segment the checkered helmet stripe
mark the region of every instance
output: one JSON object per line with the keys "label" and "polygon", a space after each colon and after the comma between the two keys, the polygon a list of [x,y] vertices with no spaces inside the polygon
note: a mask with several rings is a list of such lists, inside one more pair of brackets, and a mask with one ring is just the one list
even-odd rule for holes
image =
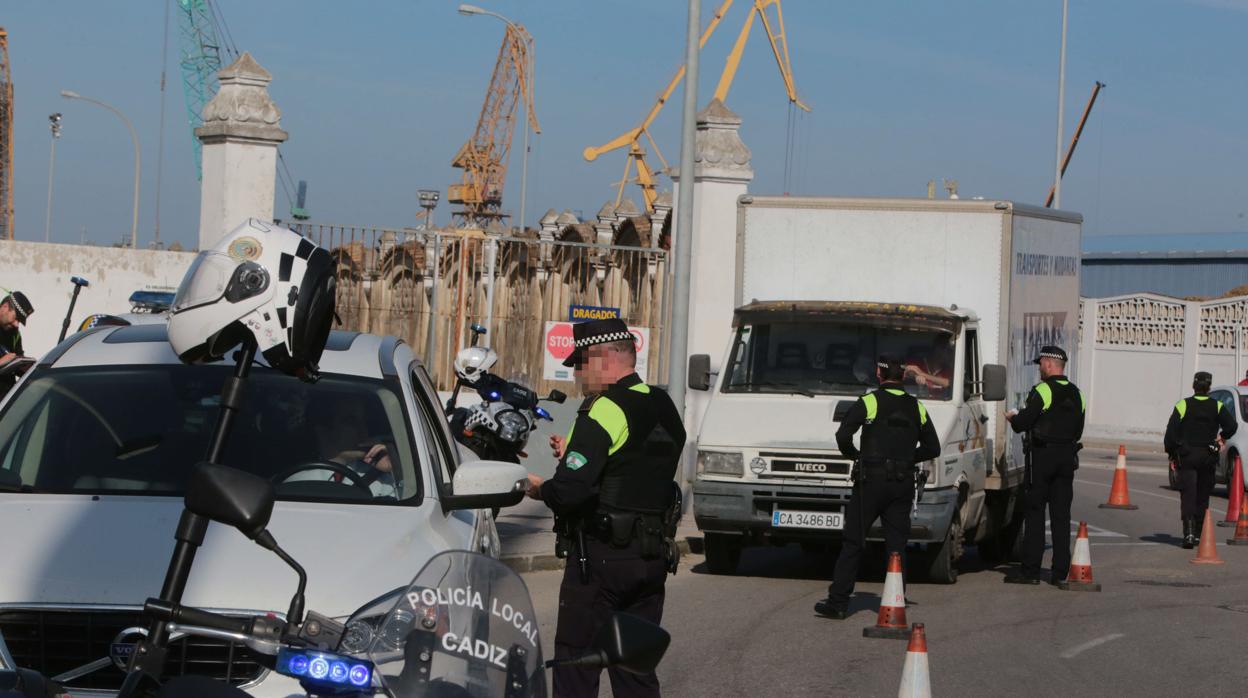
{"label": "checkered helmet stripe", "polygon": [[629,340],[633,339],[633,335],[629,332],[616,332],[588,337],[575,341],[574,347],[581,348],[598,344],[619,341]]}

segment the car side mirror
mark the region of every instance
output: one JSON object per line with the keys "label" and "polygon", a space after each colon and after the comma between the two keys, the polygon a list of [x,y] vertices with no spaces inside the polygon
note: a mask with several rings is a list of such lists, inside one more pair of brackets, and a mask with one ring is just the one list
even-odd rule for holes
{"label": "car side mirror", "polygon": [[498,461],[480,460],[465,463],[459,466],[454,473],[450,494],[442,496],[443,505],[447,510],[498,508],[514,506],[522,500],[528,487],[527,470],[519,464]]}
{"label": "car side mirror", "polygon": [[839,400],[834,409],[833,422],[842,422],[856,401],[850,400]]}
{"label": "car side mirror", "polygon": [[235,527],[247,537],[254,540],[265,530],[270,519],[275,499],[275,494],[272,484],[267,480],[247,472],[226,466],[202,462],[193,469],[184,499],[186,509],[214,521]]}
{"label": "car side mirror", "polygon": [[1006,386],[1007,371],[1005,366],[997,364],[985,364],[982,369],[982,399],[987,402],[997,402],[1005,400],[1007,395]]}
{"label": "car side mirror", "polygon": [[690,389],[702,391],[708,390],[711,386],[711,382],[710,375],[711,371],[709,354],[696,354],[690,356],[688,360],[687,385]]}

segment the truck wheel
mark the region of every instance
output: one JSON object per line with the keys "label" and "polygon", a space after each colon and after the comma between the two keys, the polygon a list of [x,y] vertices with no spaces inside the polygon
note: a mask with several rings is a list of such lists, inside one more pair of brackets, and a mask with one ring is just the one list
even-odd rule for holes
{"label": "truck wheel", "polygon": [[928,570],[928,578],[930,582],[940,584],[951,584],[956,583],[958,574],[957,567],[957,561],[961,557],[963,531],[959,515],[955,513],[949,527],[944,540],[939,546],[929,547],[931,557]]}
{"label": "truck wheel", "polygon": [[738,565],[743,547],[743,542],[741,536],[727,534],[706,532],[705,537],[705,547],[707,566],[710,573],[717,575],[730,575],[735,573]]}

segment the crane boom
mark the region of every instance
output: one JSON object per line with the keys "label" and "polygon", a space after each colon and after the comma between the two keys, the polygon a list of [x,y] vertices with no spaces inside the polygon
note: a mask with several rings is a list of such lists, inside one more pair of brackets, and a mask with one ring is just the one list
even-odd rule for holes
{"label": "crane boom", "polygon": [[476,127],[472,136],[458,151],[452,162],[452,166],[463,170],[461,181],[448,187],[448,200],[463,207],[452,214],[462,227],[482,227],[489,222],[505,217],[501,210],[502,198],[514,126],[515,111],[522,101],[525,106],[525,115],[535,132],[540,133],[529,82],[532,78],[530,59],[532,38],[522,25],[508,23]]}
{"label": "crane boom", "polygon": [[[1059,177],[1063,177],[1072,157],[1088,118],[1101,90],[1105,85],[1096,80],[1092,93],[1070,142],[1060,168]],[[1051,208],[1055,198],[1056,182],[1051,187],[1045,202],[1045,208]]]}
{"label": "crane boom", "polygon": [[8,51],[7,31],[0,26],[0,239],[14,239],[13,176],[13,89]]}
{"label": "crane boom", "polygon": [[[622,201],[625,187],[630,181],[629,174],[635,166],[637,173],[636,181],[640,186],[647,211],[653,212],[658,194],[655,183],[655,172],[645,162],[645,152],[641,145],[642,137],[647,139],[666,170],[666,162],[648,130],[684,77],[686,67],[682,64],[639,125],[601,146],[584,148],[583,157],[588,161],[595,161],[600,155],[622,148],[628,148],[625,172],[617,193],[616,206]],[[735,77],[742,55],[756,16],[761,19],[783,80],[790,103],[805,111],[811,111],[798,97],[794,81],[781,8],[781,0],[753,0],[753,4],[725,64],[714,96],[724,102]],[[724,0],[699,39],[699,49],[703,48],[735,0]],[[775,13],[774,21],[767,11],[774,7]]]}
{"label": "crane boom", "polygon": [[218,89],[217,72],[222,68],[221,45],[216,28],[216,24],[206,0],[173,0],[177,10],[180,45],[180,61],[188,121],[192,138],[197,179],[202,179],[202,144],[194,134],[195,129],[202,125],[203,108],[215,95]]}

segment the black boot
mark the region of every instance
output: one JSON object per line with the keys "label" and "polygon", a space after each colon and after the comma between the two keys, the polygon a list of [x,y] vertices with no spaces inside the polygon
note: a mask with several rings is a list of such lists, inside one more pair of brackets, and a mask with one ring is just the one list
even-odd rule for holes
{"label": "black boot", "polygon": [[1182,547],[1185,549],[1193,549],[1197,543],[1195,532],[1195,520],[1186,518],[1183,521],[1183,538]]}

